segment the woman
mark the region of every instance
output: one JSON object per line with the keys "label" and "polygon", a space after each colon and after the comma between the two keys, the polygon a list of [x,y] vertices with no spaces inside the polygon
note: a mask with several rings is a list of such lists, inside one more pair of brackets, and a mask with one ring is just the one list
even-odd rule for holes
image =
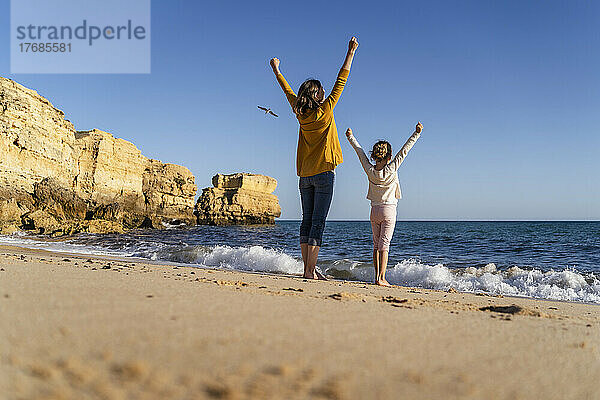
{"label": "woman", "polygon": [[355,52],[358,46],[358,40],[353,36],[349,43],[346,57],[330,95],[325,99],[325,92],[319,80],[307,79],[300,87],[296,95],[279,70],[280,61],[276,58],[270,59],[270,64],[300,124],[296,163],[302,207],[302,222],[300,228],[300,244],[304,267],[303,277],[310,279],[327,279],[315,269],[326,220],[332,199],[335,176],[334,170],[343,160],[338,134],[333,114],[333,110],[339,99],[348,77]]}
{"label": "woman", "polygon": [[397,173],[398,169],[411,149],[419,138],[423,127],[419,121],[414,132],[392,160],[392,148],[389,142],[381,140],[374,144],[371,153],[371,159],[375,161],[375,165],[371,164],[362,148],[354,136],[352,131],[349,127],[346,132],[346,137],[356,152],[369,181],[369,185],[367,197],[371,202],[371,212],[370,216],[374,246],[373,253],[373,263],[375,271],[375,284],[382,286],[390,286],[385,276],[388,260],[388,253],[396,222],[396,210],[397,200],[401,198],[401,193]]}

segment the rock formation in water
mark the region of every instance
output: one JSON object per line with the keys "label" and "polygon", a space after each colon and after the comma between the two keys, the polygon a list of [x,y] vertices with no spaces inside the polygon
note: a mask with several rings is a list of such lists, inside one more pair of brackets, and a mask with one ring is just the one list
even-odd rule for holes
{"label": "rock formation in water", "polygon": [[125,229],[140,227],[162,228],[163,223],[195,224],[193,211],[196,188],[193,175],[187,168],[146,158],[135,145],[101,130],[76,131],[72,123],[64,118],[64,114],[36,92],[8,79],[0,77],[0,234],[22,229],[53,235],[69,234],[79,232],[121,232]]}
{"label": "rock formation in water", "polygon": [[276,217],[281,216],[281,210],[277,196],[272,194],[278,184],[274,178],[262,175],[239,173],[231,175],[217,174],[212,179],[213,187],[204,189],[196,204],[195,212],[198,224],[215,225],[256,224],[273,224]]}

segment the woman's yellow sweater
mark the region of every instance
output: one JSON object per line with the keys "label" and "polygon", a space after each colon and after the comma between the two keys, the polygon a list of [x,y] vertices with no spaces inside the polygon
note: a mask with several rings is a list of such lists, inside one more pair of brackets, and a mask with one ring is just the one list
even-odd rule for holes
{"label": "woman's yellow sweater", "polygon": [[[336,166],[344,162],[333,113],[333,109],[338,101],[346,83],[350,70],[341,69],[330,95],[317,109],[297,116],[300,126],[297,153],[297,175],[301,177],[312,176],[324,172],[334,170]],[[277,74],[277,79],[285,94],[292,108],[296,101],[296,95],[285,79],[282,74]]]}

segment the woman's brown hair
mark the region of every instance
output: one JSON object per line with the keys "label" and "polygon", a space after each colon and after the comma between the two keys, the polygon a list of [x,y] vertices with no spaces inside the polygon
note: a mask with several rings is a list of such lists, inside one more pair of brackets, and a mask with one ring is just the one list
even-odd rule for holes
{"label": "woman's brown hair", "polygon": [[293,107],[294,112],[299,115],[318,108],[320,106],[320,102],[318,100],[318,96],[319,92],[322,88],[321,81],[314,79],[309,79],[303,82],[298,91],[296,101]]}
{"label": "woman's brown hair", "polygon": [[375,143],[371,152],[371,159],[377,162],[385,159],[392,155],[392,148],[390,143],[386,141],[381,140]]}

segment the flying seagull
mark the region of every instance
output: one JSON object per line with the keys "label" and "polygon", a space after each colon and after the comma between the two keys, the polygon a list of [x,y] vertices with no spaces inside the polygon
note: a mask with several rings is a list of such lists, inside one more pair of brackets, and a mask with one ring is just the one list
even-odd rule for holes
{"label": "flying seagull", "polygon": [[264,111],[266,115],[267,114],[270,114],[274,116],[274,117],[278,117],[278,115],[273,112],[270,108],[266,108],[259,106],[257,106],[259,109]]}

